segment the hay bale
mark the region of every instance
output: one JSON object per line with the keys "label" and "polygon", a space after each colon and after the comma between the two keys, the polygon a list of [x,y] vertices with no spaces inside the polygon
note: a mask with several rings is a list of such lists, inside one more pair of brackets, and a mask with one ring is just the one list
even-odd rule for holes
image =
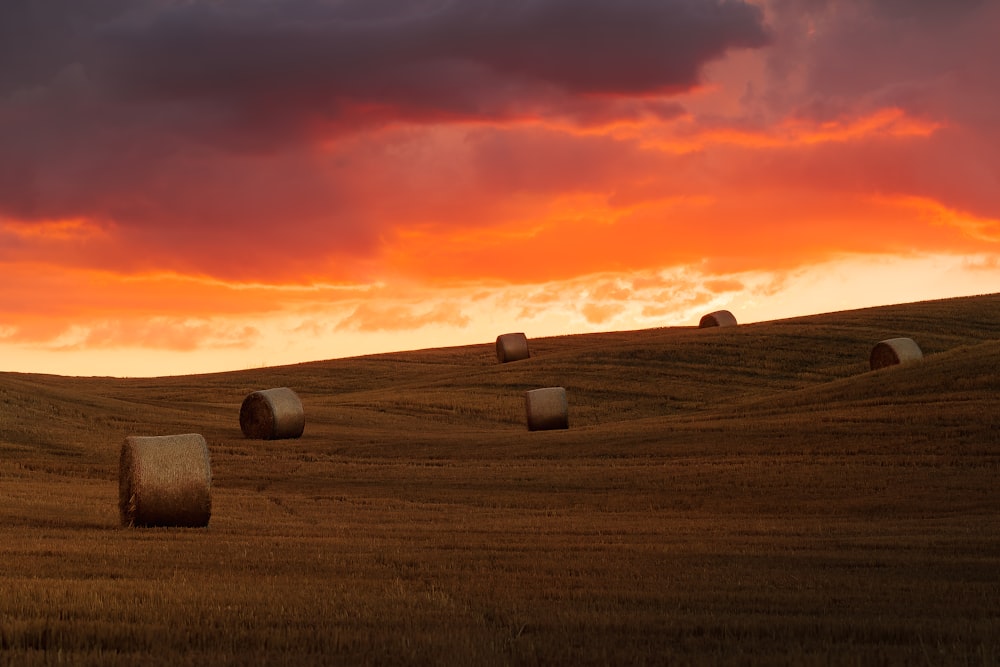
{"label": "hay bale", "polygon": [[568,429],[568,405],[565,387],[549,387],[527,391],[525,395],[527,426],[530,431],[542,430]]}
{"label": "hay bale", "polygon": [[207,527],[211,513],[211,470],[209,453],[205,439],[199,434],[178,435],[141,437],[137,436],[126,437],[121,448],[119,474],[119,509],[122,526],[160,526]]}
{"label": "hay bale", "polygon": [[737,322],[732,313],[727,310],[721,310],[703,316],[699,323],[699,328],[737,326]]}
{"label": "hay bale", "polygon": [[901,337],[881,341],[875,345],[870,354],[870,370],[875,370],[889,366],[921,360],[923,357],[923,353],[915,341],[910,338]]}
{"label": "hay bale", "polygon": [[525,333],[509,333],[498,336],[496,340],[496,352],[499,363],[505,363],[529,358],[530,356],[527,339]]}
{"label": "hay bale", "polygon": [[240,426],[245,437],[264,440],[297,438],[301,436],[304,430],[305,420],[302,404],[296,392],[286,387],[255,391],[248,395],[242,403],[240,411]]}

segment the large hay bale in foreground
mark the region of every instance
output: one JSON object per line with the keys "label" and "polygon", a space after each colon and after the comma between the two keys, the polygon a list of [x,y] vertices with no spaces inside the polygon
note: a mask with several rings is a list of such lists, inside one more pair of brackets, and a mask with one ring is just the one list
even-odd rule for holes
{"label": "large hay bale in foreground", "polygon": [[130,436],[125,438],[120,455],[119,480],[119,509],[122,526],[160,526],[207,527],[211,513],[211,470],[209,453],[205,439],[199,433],[163,436]]}
{"label": "large hay bale in foreground", "polygon": [[496,352],[498,360],[501,364],[505,363],[530,358],[527,336],[523,333],[509,333],[498,336],[496,340]]}
{"label": "large hay bale in foreground", "polygon": [[301,401],[294,391],[286,387],[254,391],[243,400],[240,411],[240,426],[245,437],[264,440],[298,438],[304,431],[305,419]]}
{"label": "large hay bale in foreground", "polygon": [[727,310],[721,310],[703,316],[699,323],[699,328],[737,326],[737,321],[733,314]]}
{"label": "large hay bale in foreground", "polygon": [[870,369],[875,370],[889,366],[921,360],[924,356],[917,343],[911,338],[900,337],[881,341],[875,345],[870,354]]}
{"label": "large hay bale in foreground", "polygon": [[565,387],[549,387],[526,391],[525,397],[527,428],[532,431],[541,430],[568,429],[568,405]]}

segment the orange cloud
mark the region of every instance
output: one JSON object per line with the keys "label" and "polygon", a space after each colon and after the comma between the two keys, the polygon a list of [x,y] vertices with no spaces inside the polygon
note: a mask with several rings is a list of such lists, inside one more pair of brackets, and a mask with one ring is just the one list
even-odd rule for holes
{"label": "orange cloud", "polygon": [[20,239],[31,240],[51,245],[60,243],[85,241],[93,238],[106,236],[108,232],[105,228],[91,220],[84,218],[78,218],[59,220],[39,220],[28,223],[16,220],[0,218],[0,234],[6,234]]}
{"label": "orange cloud", "polygon": [[[803,146],[835,142],[849,142],[875,137],[927,137],[943,127],[943,123],[909,117],[902,108],[885,108],[861,117],[822,121],[802,118],[787,118],[778,125],[753,132],[730,128],[711,129],[697,132],[691,144],[681,144],[692,150],[714,143],[729,144],[752,148],[777,148]],[[666,145],[676,151],[676,146]]]}
{"label": "orange cloud", "polygon": [[1000,244],[1000,218],[986,218],[965,212],[949,208],[941,203],[925,197],[901,196],[879,198],[890,204],[912,210],[917,218],[948,227],[955,228],[971,239]]}
{"label": "orange cloud", "polygon": [[468,325],[470,321],[469,317],[463,314],[459,305],[454,303],[439,303],[428,308],[423,304],[401,305],[378,305],[370,303],[361,303],[336,326],[336,330],[350,330],[366,332],[383,331],[411,331],[435,324],[461,328]]}
{"label": "orange cloud", "polygon": [[714,293],[737,292],[742,290],[746,287],[741,281],[729,279],[731,280],[709,280],[704,283],[704,287],[708,290]]}
{"label": "orange cloud", "polygon": [[580,307],[580,311],[585,317],[587,321],[593,324],[603,324],[624,311],[624,306],[618,304],[586,303]]}
{"label": "orange cloud", "polygon": [[342,286],[330,284],[275,284],[230,282],[204,277],[173,274],[124,275],[115,273],[45,264],[0,262],[6,284],[0,295],[0,317],[8,324],[4,338],[9,341],[36,341],[49,343],[67,335],[74,347],[124,345],[144,340],[152,347],[166,345],[174,349],[193,346],[199,335],[222,345],[225,340],[243,340],[252,335],[251,329],[229,326],[229,333],[210,330],[208,322],[221,317],[252,317],[312,308],[317,304],[352,303],[368,294],[371,286]]}
{"label": "orange cloud", "polygon": [[150,319],[128,316],[112,320],[103,320],[72,325],[46,344],[47,348],[58,352],[139,347],[149,349],[181,351],[193,351],[199,349],[240,348],[249,349],[260,336],[259,330],[252,326],[234,326],[230,324],[221,324],[198,318],[176,318],[158,317]]}
{"label": "orange cloud", "polygon": [[653,201],[618,211],[606,205],[591,217],[572,212],[564,216],[554,209],[547,219],[531,218],[499,228],[478,231],[467,229],[453,234],[447,229],[409,230],[386,242],[384,261],[400,270],[430,280],[454,280],[473,277],[526,282],[564,279],[575,274],[617,270],[638,270],[706,261],[723,273],[765,266],[772,269],[797,267],[847,253],[914,252],[929,248],[965,252],[982,246],[962,228],[915,219],[910,203],[867,197],[846,197],[820,190],[787,191],[779,188],[767,189],[753,184],[753,190],[737,190],[713,199]]}

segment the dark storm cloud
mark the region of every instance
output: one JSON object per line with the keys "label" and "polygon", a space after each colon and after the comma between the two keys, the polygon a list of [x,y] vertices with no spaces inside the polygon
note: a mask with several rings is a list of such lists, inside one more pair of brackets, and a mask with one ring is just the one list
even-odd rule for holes
{"label": "dark storm cloud", "polygon": [[89,56],[94,41],[95,31],[102,22],[114,19],[130,4],[127,0],[82,0],[75,2],[68,0],[13,0],[0,3],[0,96],[21,88],[30,88],[45,85],[64,68]]}
{"label": "dark storm cloud", "polygon": [[832,117],[848,109],[872,108],[896,105],[913,112],[952,116],[977,106],[970,98],[985,94],[992,96],[997,86],[962,86],[960,90],[945,91],[943,87],[953,85],[963,78],[996,77],[994,63],[1000,50],[1000,43],[995,37],[1000,4],[981,0],[960,0],[946,2],[939,0],[772,0],[768,17],[776,36],[767,58],[778,81],[798,74],[800,87],[786,92],[789,98],[775,97],[779,105],[798,104],[801,116]]}
{"label": "dark storm cloud", "polygon": [[914,19],[926,22],[935,22],[955,20],[983,6],[989,0],[869,0],[869,4],[876,14],[895,19]]}
{"label": "dark storm cloud", "polygon": [[[1000,62],[1000,41],[996,37],[1000,19],[1000,3],[984,0],[773,0],[769,5],[769,22],[776,36],[767,55],[772,75],[770,88],[757,98],[772,117],[791,116],[825,122],[866,115],[885,108],[899,108],[911,117],[939,123],[942,128],[925,141],[882,149],[882,157],[857,154],[842,176],[847,180],[859,180],[871,192],[929,197],[955,209],[985,217],[1000,218],[1000,206],[994,194],[1000,185],[1000,131],[995,120],[1000,114],[1000,94],[995,63]],[[840,147],[830,148],[839,155]]]}
{"label": "dark storm cloud", "polygon": [[661,96],[695,86],[702,66],[733,48],[762,46],[768,39],[761,10],[750,4],[734,0],[35,0],[0,3],[0,214],[22,220],[85,217],[156,244],[166,255],[200,239],[202,245],[221,243],[231,224],[269,249],[304,245],[292,231],[311,232],[322,228],[346,249],[371,247],[379,235],[349,193],[324,179],[331,175],[330,164],[316,165],[309,148],[316,139],[327,140],[392,122],[558,118],[561,122],[592,123],[616,118],[673,117],[681,110]]}
{"label": "dark storm cloud", "polygon": [[693,0],[487,0],[431,1],[393,0],[329,2],[295,0],[264,2],[240,1],[145,6],[124,16],[100,32],[110,84],[141,94],[170,98],[190,97],[228,104],[260,103],[267,105],[310,103],[331,114],[351,105],[390,106],[399,113],[509,114],[522,93],[546,89],[581,95],[641,94],[686,89],[696,84],[700,66],[731,48],[761,46],[767,41],[760,9],[742,2]]}
{"label": "dark storm cloud", "polygon": [[338,2],[319,0],[39,0],[29,3],[3,3],[0,18],[0,94],[51,86],[65,69],[78,65],[101,98],[121,104],[146,101],[185,106],[209,128],[225,123],[275,131],[283,123],[317,125],[405,119],[498,118],[559,111],[570,116],[589,99],[618,95],[639,96],[687,89],[696,84],[701,66],[732,48],[761,46],[768,41],[760,9],[737,0],[346,0]]}

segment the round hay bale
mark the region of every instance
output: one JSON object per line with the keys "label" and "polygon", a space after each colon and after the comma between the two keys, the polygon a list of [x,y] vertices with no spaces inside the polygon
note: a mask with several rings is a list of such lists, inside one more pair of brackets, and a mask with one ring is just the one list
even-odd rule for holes
{"label": "round hay bale", "polygon": [[721,310],[703,316],[699,323],[699,328],[737,326],[737,321],[733,314],[727,310]]}
{"label": "round hay bale", "polygon": [[248,395],[242,403],[240,411],[240,426],[245,437],[264,440],[298,438],[304,431],[305,419],[301,401],[294,391],[286,387],[282,387],[256,391]]}
{"label": "round hay bale", "polygon": [[523,333],[509,333],[498,336],[496,340],[496,352],[499,363],[505,363],[530,358],[527,336]]}
{"label": "round hay bale", "polygon": [[141,437],[137,436],[126,437],[121,448],[119,474],[119,510],[122,525],[146,527],[160,526],[207,527],[211,513],[211,470],[209,453],[205,439],[199,434],[178,435]]}
{"label": "round hay bale", "polygon": [[525,395],[527,426],[530,431],[560,429],[568,429],[568,405],[565,387],[549,387],[527,391]]}
{"label": "round hay bale", "polygon": [[910,338],[901,337],[881,341],[875,345],[870,354],[870,370],[875,370],[889,366],[921,360],[923,357],[923,353],[915,341]]}

